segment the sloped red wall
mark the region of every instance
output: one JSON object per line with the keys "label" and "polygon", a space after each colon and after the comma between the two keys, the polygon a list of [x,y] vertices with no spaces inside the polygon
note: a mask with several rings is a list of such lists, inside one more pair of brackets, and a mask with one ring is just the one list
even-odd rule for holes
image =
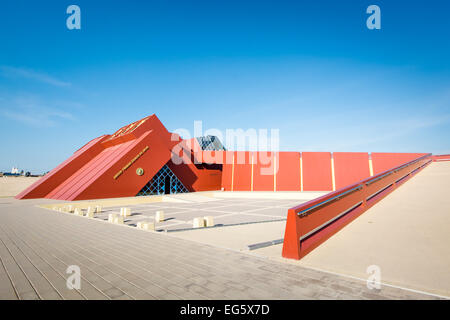
{"label": "sloped red wall", "polygon": [[70,157],[33,184],[16,196],[15,199],[24,199],[43,198],[58,186],[65,181],[91,159],[101,152],[104,148],[101,143],[105,139],[110,136],[104,135],[92,140],[79,149]]}

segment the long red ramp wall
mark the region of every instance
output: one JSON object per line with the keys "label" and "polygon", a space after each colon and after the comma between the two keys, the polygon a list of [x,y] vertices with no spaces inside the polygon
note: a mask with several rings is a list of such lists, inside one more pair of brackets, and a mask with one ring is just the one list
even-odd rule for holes
{"label": "long red ramp wall", "polygon": [[317,247],[380,200],[412,177],[431,162],[431,155],[429,154],[415,160],[407,162],[401,165],[379,174],[343,188],[288,210],[288,215],[286,225],[282,254],[284,258],[300,259]]}

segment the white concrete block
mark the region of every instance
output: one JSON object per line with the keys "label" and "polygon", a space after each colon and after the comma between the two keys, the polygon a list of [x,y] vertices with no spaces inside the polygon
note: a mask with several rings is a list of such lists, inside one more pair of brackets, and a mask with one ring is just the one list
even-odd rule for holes
{"label": "white concrete block", "polygon": [[154,231],[155,230],[155,226],[154,223],[145,221],[142,221],[137,223],[137,227],[144,230],[150,231]]}
{"label": "white concrete block", "polygon": [[113,223],[115,218],[117,218],[117,214],[109,214],[108,217],[108,222],[109,222]]}
{"label": "white concrete block", "polygon": [[204,219],[200,217],[201,218],[194,218],[193,221],[193,228],[199,228],[204,227],[205,223]]}
{"label": "white concrete block", "polygon": [[210,227],[214,226],[214,223],[213,216],[205,216],[204,218],[204,222],[206,227]]}
{"label": "white concrete block", "polygon": [[124,222],[124,220],[122,216],[117,216],[113,219],[113,223],[118,224],[123,224]]}
{"label": "white concrete block", "polygon": [[98,205],[95,207],[95,213],[101,213],[102,211],[102,206]]}
{"label": "white concrete block", "polygon": [[82,216],[83,215],[82,210],[83,209],[77,208],[74,209],[74,214],[77,215]]}
{"label": "white concrete block", "polygon": [[87,209],[86,215],[90,215],[94,216],[95,212],[96,212],[96,208],[92,206],[89,206]]}
{"label": "white concrete block", "polygon": [[164,217],[164,211],[156,211],[155,216],[155,222],[163,222],[165,218]]}
{"label": "white concrete block", "polygon": [[130,208],[127,208],[123,207],[122,209],[121,207],[120,214],[122,217],[126,217],[131,216],[131,212]]}
{"label": "white concrete block", "polygon": [[86,217],[93,218],[95,215],[95,208],[93,207],[88,207],[88,208],[85,215]]}
{"label": "white concrete block", "polygon": [[151,222],[147,222],[145,223],[144,223],[142,228],[145,230],[150,231],[154,231],[155,229],[155,224]]}
{"label": "white concrete block", "polygon": [[74,206],[72,205],[68,205],[67,208],[67,212],[71,212],[70,213],[74,212]]}

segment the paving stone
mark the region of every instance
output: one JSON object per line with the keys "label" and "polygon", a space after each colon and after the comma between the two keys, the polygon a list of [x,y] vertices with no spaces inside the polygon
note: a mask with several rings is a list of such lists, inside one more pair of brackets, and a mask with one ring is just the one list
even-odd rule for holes
{"label": "paving stone", "polygon": [[[375,292],[367,290],[364,283],[294,265],[277,262],[237,252],[183,240],[161,234],[113,225],[96,220],[58,213],[33,206],[37,201],[21,202],[12,199],[7,211],[3,210],[0,215],[0,295],[0,299],[14,299],[15,294],[11,281],[17,289],[20,299],[39,299],[39,295],[44,299],[58,299],[60,293],[64,298],[111,299],[193,299],[199,300],[214,299],[397,299],[405,298],[412,299],[430,297],[395,288],[388,288]],[[262,207],[261,213],[268,214],[267,206],[278,204],[270,201],[264,204],[245,200],[230,205],[228,201],[216,202],[216,211],[238,210],[246,211],[249,219]],[[65,290],[66,267],[74,264],[81,266],[81,291]],[[164,210],[167,218],[182,206],[175,204],[154,206],[155,210]],[[142,215],[153,214],[152,210],[144,211],[148,207],[141,205]],[[103,208],[105,217],[114,210]],[[198,216],[204,216],[206,211],[192,213]],[[139,215],[131,215],[130,220],[137,219]],[[29,281],[37,288],[38,296]]]}
{"label": "paving stone", "polygon": [[103,292],[107,295],[107,296],[113,299],[120,297],[124,295],[124,294],[125,293],[117,288],[113,287]]}

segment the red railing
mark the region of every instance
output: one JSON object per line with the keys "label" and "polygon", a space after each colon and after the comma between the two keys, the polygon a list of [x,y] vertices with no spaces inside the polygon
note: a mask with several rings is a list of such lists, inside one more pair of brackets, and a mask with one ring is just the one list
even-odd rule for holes
{"label": "red railing", "polygon": [[361,214],[399,186],[432,161],[431,153],[397,167],[325,195],[295,207],[288,210],[288,214],[283,245],[282,256],[286,258],[296,259],[300,259],[310,252]]}

